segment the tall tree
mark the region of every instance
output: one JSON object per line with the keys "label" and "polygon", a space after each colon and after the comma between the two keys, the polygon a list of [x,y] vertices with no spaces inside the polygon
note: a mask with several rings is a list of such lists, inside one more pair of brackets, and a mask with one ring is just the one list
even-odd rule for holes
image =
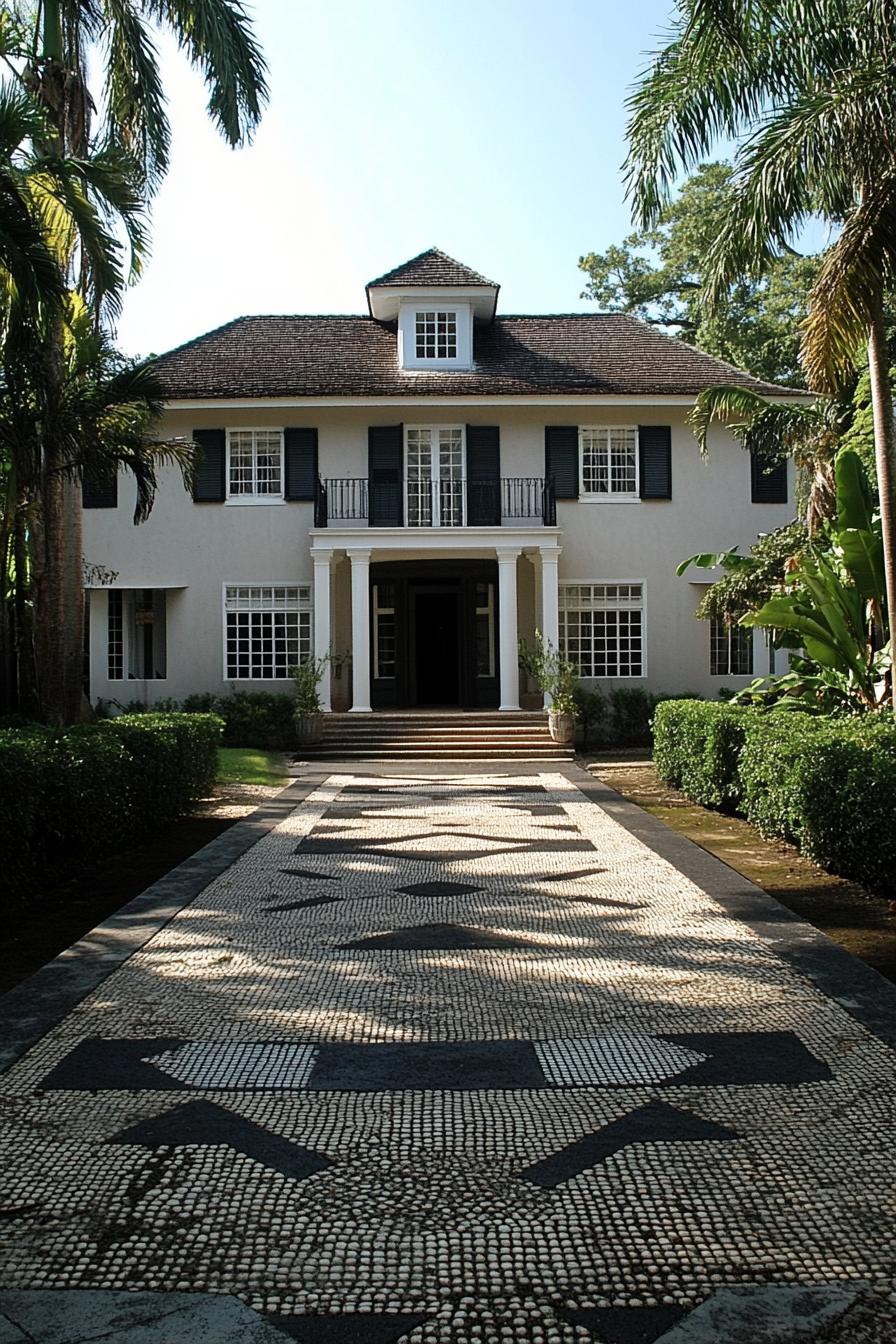
{"label": "tall tree", "polygon": [[704,301],[707,261],[724,220],[734,191],[733,170],[727,162],[701,164],[670,202],[662,207],[653,226],[635,232],[603,253],[589,253],[578,261],[590,280],[582,296],[596,301],[604,310],[630,312],[763,379],[804,386],[799,360],[800,324],[806,314],[809,289],[818,269],[818,258],[789,251],[767,261],[759,271],[736,276],[717,297],[711,310]]}
{"label": "tall tree", "polygon": [[819,214],[840,231],[824,255],[811,295],[800,356],[811,388],[835,392],[857,362],[860,347],[867,343],[889,616],[896,610],[896,440],[884,324],[884,295],[896,278],[896,6],[887,0],[723,0],[680,0],[671,42],[656,57],[631,99],[629,178],[637,221],[646,228],[656,225],[679,172],[693,169],[722,137],[736,140],[734,193],[708,260],[707,300],[710,304],[732,279],[785,253],[806,219]]}
{"label": "tall tree", "polygon": [[[231,146],[247,141],[258,121],[267,95],[264,62],[241,0],[43,0],[31,13],[32,23],[23,80],[44,111],[50,134],[41,149],[61,160],[73,158],[90,164],[93,175],[117,177],[124,165],[133,201],[118,203],[119,213],[134,221],[159,185],[167,168],[171,135],[154,40],[156,26],[167,28],[205,79],[209,92],[208,114]],[[41,505],[34,519],[36,628],[43,714],[52,721],[70,721],[80,714],[84,595],[81,580],[80,503],[70,478],[61,432],[65,383],[64,326],[54,317],[47,332],[42,377],[46,405],[41,448]],[[63,264],[64,277],[91,307],[96,325],[115,316],[120,296],[119,272],[98,266],[81,229],[71,236]],[[87,77],[90,70],[100,71],[100,87],[92,92]],[[132,252],[131,276],[138,270],[141,238]],[[25,6],[20,6],[20,20],[26,22]]]}

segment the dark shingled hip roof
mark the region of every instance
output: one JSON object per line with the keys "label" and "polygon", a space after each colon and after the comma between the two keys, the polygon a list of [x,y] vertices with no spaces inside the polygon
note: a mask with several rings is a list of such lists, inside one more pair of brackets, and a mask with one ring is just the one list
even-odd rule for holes
{"label": "dark shingled hip roof", "polygon": [[504,317],[475,328],[473,370],[403,370],[398,366],[396,326],[362,316],[260,316],[239,318],[157,358],[154,367],[166,399],[350,397],[445,398],[496,396],[694,395],[716,383],[733,383],[767,395],[800,395],[795,389],[768,384],[622,313]]}
{"label": "dark shingled hip roof", "polygon": [[470,268],[435,248],[431,248],[374,280],[368,282],[367,289],[378,287],[429,286],[480,286],[499,288],[496,284]]}

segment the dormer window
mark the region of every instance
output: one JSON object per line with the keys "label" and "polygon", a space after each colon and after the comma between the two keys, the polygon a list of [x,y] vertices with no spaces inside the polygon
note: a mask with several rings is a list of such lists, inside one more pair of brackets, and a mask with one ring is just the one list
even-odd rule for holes
{"label": "dormer window", "polygon": [[424,309],[416,311],[416,358],[421,360],[449,359],[454,361],[457,357],[457,310]]}
{"label": "dormer window", "polygon": [[450,305],[434,297],[421,296],[401,301],[398,315],[399,355],[401,367],[408,369],[444,370],[457,369],[468,369],[472,367],[472,329],[473,315],[471,306],[468,302],[452,301]]}

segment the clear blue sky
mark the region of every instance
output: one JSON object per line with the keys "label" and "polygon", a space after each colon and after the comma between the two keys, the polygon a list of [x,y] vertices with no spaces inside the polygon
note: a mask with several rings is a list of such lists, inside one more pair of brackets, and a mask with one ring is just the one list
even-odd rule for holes
{"label": "clear blue sky", "polygon": [[625,156],[625,97],[667,28],[673,0],[455,0],[446,6],[431,0],[256,0],[256,30],[270,65],[271,102],[252,147],[234,153],[225,147],[205,119],[203,85],[167,39],[159,45],[174,132],[173,167],[153,207],[153,256],[138,287],[126,297],[119,342],[131,354],[160,352],[243,313],[274,312],[360,312],[366,281],[430,246],[437,246],[501,283],[500,310],[506,313],[586,309],[577,257],[621,239],[631,226],[619,168]]}

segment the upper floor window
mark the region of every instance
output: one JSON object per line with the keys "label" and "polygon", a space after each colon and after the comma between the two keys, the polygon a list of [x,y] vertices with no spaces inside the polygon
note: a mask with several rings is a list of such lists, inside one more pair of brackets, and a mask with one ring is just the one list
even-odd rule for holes
{"label": "upper floor window", "polygon": [[228,499],[243,502],[267,502],[283,498],[283,431],[263,429],[239,429],[228,431],[228,458],[227,467]]}
{"label": "upper floor window", "polygon": [[425,309],[417,311],[415,317],[416,357],[421,360],[444,359],[457,359],[457,312],[452,310]]}
{"label": "upper floor window", "polygon": [[639,499],[638,458],[638,433],[635,426],[583,426],[579,430],[582,496],[595,498]]}

